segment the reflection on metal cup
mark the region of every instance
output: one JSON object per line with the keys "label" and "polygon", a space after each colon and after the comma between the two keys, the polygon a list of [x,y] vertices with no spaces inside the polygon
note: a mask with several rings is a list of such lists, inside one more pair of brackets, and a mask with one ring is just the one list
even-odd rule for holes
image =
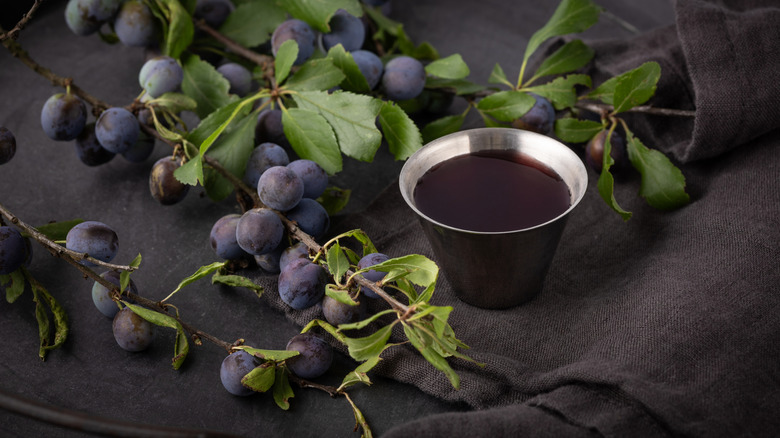
{"label": "reflection on metal cup", "polygon": [[[549,137],[528,131],[506,128],[481,128],[462,131],[439,138],[429,143],[412,155],[403,166],[399,179],[400,190],[406,202],[417,215],[434,252],[435,259],[459,299],[474,306],[491,309],[501,309],[516,306],[531,300],[540,292],[569,215],[583,197],[587,187],[587,171],[581,159],[568,147]],[[414,191],[421,177],[434,167],[452,158],[487,151],[512,151],[543,164],[556,173],[569,189],[570,206],[558,216],[537,225],[515,230],[495,232],[482,232],[457,228],[438,221],[423,213],[415,203]]]}

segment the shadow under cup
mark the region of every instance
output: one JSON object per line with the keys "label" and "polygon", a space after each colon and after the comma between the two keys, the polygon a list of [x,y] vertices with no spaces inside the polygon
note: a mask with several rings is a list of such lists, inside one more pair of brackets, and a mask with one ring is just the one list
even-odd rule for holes
{"label": "shadow under cup", "polygon": [[[462,131],[442,137],[429,143],[412,155],[403,166],[399,178],[400,190],[406,202],[417,215],[434,252],[435,258],[458,298],[467,303],[481,308],[500,309],[516,306],[533,299],[542,289],[544,280],[558,245],[569,214],[581,200],[587,188],[587,171],[582,161],[571,149],[552,138],[529,131],[506,128],[480,128]],[[532,227],[504,232],[482,232],[459,229],[434,220],[422,213],[415,204],[414,191],[419,179],[434,166],[457,156],[488,150],[500,150],[515,151],[552,169],[568,187],[570,196],[570,207],[553,219]]]}

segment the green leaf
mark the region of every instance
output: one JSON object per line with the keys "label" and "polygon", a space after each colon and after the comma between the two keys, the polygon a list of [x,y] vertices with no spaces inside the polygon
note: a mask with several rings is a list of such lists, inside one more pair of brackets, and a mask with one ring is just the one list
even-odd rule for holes
{"label": "green leaf", "polygon": [[379,355],[384,349],[392,331],[394,323],[383,327],[372,334],[361,338],[353,338],[345,337],[344,341],[347,345],[350,356],[357,361],[365,361]]}
{"label": "green leaf", "polygon": [[187,355],[189,350],[189,346],[188,339],[181,324],[175,318],[170,315],[151,310],[122,300],[122,303],[132,310],[136,314],[147,321],[158,326],[172,328],[176,330],[175,354],[172,360],[173,369],[179,369]]}
{"label": "green leaf", "polygon": [[50,332],[51,330],[49,317],[46,311],[45,304],[45,300],[33,285],[33,300],[35,303],[35,314],[38,325],[39,333],[39,357],[44,361],[49,344]]}
{"label": "green leaf", "polygon": [[337,236],[332,240],[336,240],[344,238],[353,238],[357,240],[362,244],[363,248],[363,255],[365,255],[376,252],[378,251],[367,234],[363,230],[357,229],[353,229]]}
{"label": "green leaf", "polygon": [[[131,271],[122,271],[120,274],[120,292],[124,292],[127,288],[129,284]],[[130,267],[137,268],[139,267],[142,259],[140,252],[129,265]]]}
{"label": "green leaf", "polygon": [[246,346],[239,346],[235,348],[237,348],[245,351],[260,359],[268,361],[282,361],[300,355],[300,352],[293,350],[272,350],[258,349]]}
{"label": "green leaf", "polygon": [[315,327],[319,327],[323,329],[330,334],[341,343],[346,343],[346,336],[342,333],[335,327],[329,323],[325,321],[317,319],[314,319],[307,324],[301,331],[301,333],[305,333]]}
{"label": "green leaf", "polygon": [[459,389],[460,385],[460,379],[456,372],[451,367],[443,356],[436,351],[433,346],[435,344],[428,334],[410,325],[404,324],[404,332],[411,343],[423,356],[423,357],[437,369],[443,372],[448,378],[451,384],[455,389]]}
{"label": "green leaf", "polygon": [[454,54],[444,58],[442,58],[434,61],[425,66],[425,70],[428,74],[442,78],[451,79],[462,79],[468,76],[470,72],[468,65],[465,63],[460,54]]}
{"label": "green leaf", "polygon": [[379,113],[379,119],[384,137],[388,144],[389,150],[394,156],[396,160],[405,160],[420,148],[422,147],[422,137],[418,128],[405,112],[395,103],[388,101],[383,104]]}
{"label": "green leaf", "polygon": [[263,287],[255,283],[250,279],[239,275],[225,275],[218,272],[213,275],[211,280],[213,284],[218,283],[233,287],[243,287],[252,290],[260,297],[264,291]]}
{"label": "green leaf", "polygon": [[[70,230],[73,227],[84,221],[83,219],[75,219],[73,220],[50,223],[36,227],[37,231],[45,235],[49,239],[53,241],[61,241],[66,239],[67,234]],[[24,235],[27,236],[26,232]]]}
{"label": "green leaf", "polygon": [[5,289],[6,295],[6,299],[8,303],[13,303],[24,293],[26,282],[22,269],[18,269],[8,274],[0,275],[0,288]]}
{"label": "green leaf", "polygon": [[280,45],[275,58],[275,79],[277,84],[281,84],[288,76],[297,58],[299,51],[298,43],[293,39],[289,39]]}
{"label": "green leaf", "polygon": [[[47,352],[53,349],[60,347],[65,341],[69,333],[68,319],[65,311],[55,298],[37,281],[24,270],[24,273],[31,287],[33,294],[33,299],[36,304],[35,309],[36,318],[39,324],[39,338],[40,342],[39,357],[44,360]],[[50,344],[49,338],[51,325],[45,306],[50,311],[54,322],[54,337]]]}
{"label": "green leaf", "polygon": [[507,123],[497,121],[486,114],[480,111],[479,110],[479,114],[483,120],[484,123],[486,127],[506,127],[511,126]]}
{"label": "green leaf", "polygon": [[[181,141],[183,138],[182,134],[179,133],[170,129],[165,125],[164,112],[162,112],[155,107],[150,105],[148,108],[151,112],[152,117],[155,130],[166,140],[176,143]],[[139,135],[146,135],[144,131],[140,131]],[[161,121],[161,114],[163,117],[163,121]]]}
{"label": "green leaf", "polygon": [[488,96],[480,100],[477,106],[478,110],[498,120],[508,122],[514,121],[522,116],[531,109],[535,103],[535,99],[527,93],[513,90],[501,91]]}
{"label": "green leaf", "polygon": [[571,108],[576,104],[577,98],[577,94],[575,90],[575,85],[581,85],[590,86],[591,82],[591,78],[587,75],[573,74],[565,77],[557,77],[552,81],[545,84],[527,88],[523,90],[535,93],[546,98],[550,101],[558,111],[565,108]]}
{"label": "green leaf", "polygon": [[364,328],[368,326],[375,321],[382,317],[382,316],[395,313],[395,309],[388,309],[376,313],[361,321],[353,323],[348,323],[339,325],[338,329],[339,331],[350,330],[359,330]]}
{"label": "green leaf", "polygon": [[290,142],[293,149],[300,158],[309,159],[316,162],[330,175],[337,173],[342,169],[342,159],[337,140],[332,128],[323,116],[313,111],[297,108],[284,108],[282,116],[282,122],[285,135]]}
{"label": "green leaf", "polygon": [[614,94],[618,81],[618,77],[613,77],[604,82],[595,89],[586,95],[586,97],[592,99],[599,100],[608,105],[612,105],[614,100]]}
{"label": "green leaf", "polygon": [[456,132],[460,130],[465,120],[465,114],[445,116],[433,121],[425,126],[422,131],[423,142],[427,143],[442,136]]}
{"label": "green leaf", "polygon": [[326,257],[326,261],[331,274],[336,280],[341,279],[350,267],[349,261],[344,253],[341,249],[341,247],[337,241],[327,249]]}
{"label": "green leaf", "polygon": [[193,99],[185,94],[173,92],[163,93],[162,95],[147,102],[147,104],[163,109],[175,114],[184,111],[195,111],[197,107],[197,102]]}
{"label": "green leaf", "polygon": [[361,438],[373,438],[373,434],[371,430],[365,417],[362,412],[352,400],[349,395],[345,393],[345,397],[351,406],[353,410],[353,416],[354,414],[356,424],[355,429],[357,429],[358,424],[362,430]]}
{"label": "green leaf", "polygon": [[204,180],[202,161],[200,157],[195,157],[182,165],[174,171],[174,177],[182,183],[194,186],[198,184],[198,182]]}
{"label": "green leaf", "polygon": [[562,118],[555,121],[555,135],[563,141],[574,143],[583,143],[588,141],[605,127],[599,122],[588,120],[581,120],[573,118]]}
{"label": "green leaf", "polygon": [[286,0],[277,4],[288,11],[293,17],[306,22],[315,29],[321,32],[326,33],[330,32],[329,20],[338,9],[343,9],[351,14],[359,17],[363,15],[363,10],[358,0]]}
{"label": "green leaf", "polygon": [[359,93],[367,93],[371,91],[368,83],[351,54],[345,50],[341,44],[337,44],[328,51],[327,57],[333,61],[333,65],[341,70],[345,77],[339,85],[344,90]]}
{"label": "green leaf", "polygon": [[344,209],[348,203],[351,195],[351,190],[339,188],[339,187],[332,186],[327,188],[324,192],[317,200],[325,209],[330,217]]}
{"label": "green leaf", "polygon": [[565,44],[545,59],[537,69],[533,78],[568,73],[578,69],[584,66],[593,58],[595,51],[580,40],[573,40]]}
{"label": "green leaf", "polygon": [[425,88],[438,89],[445,89],[450,90],[457,95],[468,95],[480,92],[487,88],[485,86],[463,79],[446,79],[429,76],[426,79]]}
{"label": "green leaf", "polygon": [[599,193],[603,200],[616,212],[626,221],[631,217],[632,213],[625,210],[618,204],[614,196],[614,178],[609,170],[610,168],[615,162],[611,155],[611,146],[610,135],[606,138],[603,155],[604,154],[602,170],[597,183]]}
{"label": "green leaf", "polygon": [[660,65],[655,62],[647,62],[639,67],[623,74],[619,76],[615,87],[613,99],[614,111],[615,114],[626,111],[644,103],[652,97],[655,93],[657,83],[660,77],[661,72]]}
{"label": "green leaf", "polygon": [[193,274],[182,280],[179,284],[174,291],[169,294],[169,297],[173,295],[188,285],[213,273],[219,270],[224,267],[227,262],[224,261],[220,262],[215,262],[209,265],[202,266]]}
{"label": "green leaf", "polygon": [[192,42],[194,34],[194,25],[190,14],[181,4],[178,0],[157,0],[157,2],[165,8],[164,13],[166,14],[168,23],[167,32],[164,37],[163,54],[173,58],[178,59],[184,51]]}
{"label": "green leaf", "polygon": [[272,33],[278,25],[285,20],[286,16],[283,10],[279,8],[274,0],[255,0],[235,6],[235,10],[229,15],[219,29],[221,33],[244,47],[250,48],[255,47],[269,40]]}
{"label": "green leaf", "polygon": [[[339,389],[345,389],[358,383],[362,383],[367,385],[371,385],[371,381],[367,374],[372,369],[383,359],[378,355],[360,364],[356,369],[346,375],[342,381]],[[392,345],[387,345],[386,348],[387,348]]]}
{"label": "green leaf", "polygon": [[662,210],[671,210],[684,206],[690,202],[690,197],[685,191],[686,182],[683,173],[660,151],[648,148],[626,128],[628,153],[630,162],[641,174],[640,194],[652,207]]}
{"label": "green leaf", "polygon": [[[209,149],[226,130],[230,127],[232,122],[242,120],[243,116],[249,109],[252,103],[263,96],[263,94],[259,93],[256,95],[242,99],[235,108],[225,119],[199,146],[199,153],[201,156],[206,154]],[[237,125],[233,124],[234,128]]]}
{"label": "green leaf", "polygon": [[326,287],[326,295],[331,298],[343,304],[354,306],[359,304],[353,300],[348,290],[340,289],[333,285],[329,283]]}
{"label": "green leaf", "polygon": [[242,385],[255,391],[263,393],[270,389],[274,386],[276,374],[276,365],[266,363],[256,367],[251,371],[241,378]]}
{"label": "green leaf", "polygon": [[503,84],[508,86],[513,89],[513,84],[509,81],[502,67],[497,63],[494,66],[488,79],[488,83]]}
{"label": "green leaf", "polygon": [[285,84],[286,89],[298,91],[312,91],[327,90],[339,85],[345,78],[344,73],[336,66],[331,58],[321,58],[307,61],[297,70],[293,76],[289,78]]}
{"label": "green leaf", "polygon": [[371,269],[388,273],[381,282],[386,283],[391,282],[398,278],[405,278],[415,284],[424,287],[428,286],[435,283],[438,277],[439,269],[435,262],[422,255],[413,254],[390,259],[384,262],[372,266],[357,272],[364,272]]}
{"label": "green leaf", "polygon": [[190,55],[183,63],[183,80],[181,86],[182,92],[194,100],[197,104],[195,112],[200,119],[203,119],[216,110],[232,102],[236,98],[228,93],[230,85],[226,78],[221,74],[210,64],[201,60],[197,55]]}
{"label": "green leaf", "polygon": [[[215,159],[228,171],[239,179],[243,177],[249,158],[255,146],[255,129],[258,121],[254,112],[241,118],[234,119],[232,128],[222,134],[208,151],[207,155]],[[228,197],[234,190],[233,184],[215,170],[209,168],[204,175],[206,193],[211,200],[220,201]]]}
{"label": "green leaf", "polygon": [[596,23],[603,8],[596,5],[590,0],[563,0],[545,25],[533,34],[530,38],[523,57],[523,63],[547,40],[554,37],[569,34],[582,32]]}
{"label": "green leaf", "polygon": [[290,406],[289,399],[294,398],[294,392],[289,383],[287,372],[284,368],[276,368],[276,374],[273,389],[273,397],[276,404],[283,410],[288,410]]}
{"label": "green leaf", "polygon": [[339,148],[343,154],[362,161],[372,161],[376,152],[381,144],[382,134],[376,127],[376,118],[382,106],[382,102],[369,96],[340,91],[329,94],[323,91],[301,92],[293,96],[299,108],[319,113],[331,126],[338,141]]}
{"label": "green leaf", "polygon": [[[188,140],[199,148],[206,140],[215,131],[227,120],[231,117],[231,116],[241,104],[242,100],[237,99],[224,106],[210,113],[205,119],[201,120],[197,127],[190,132],[187,136]],[[242,106],[242,111],[237,114],[237,116],[247,115],[251,108],[246,106]]]}

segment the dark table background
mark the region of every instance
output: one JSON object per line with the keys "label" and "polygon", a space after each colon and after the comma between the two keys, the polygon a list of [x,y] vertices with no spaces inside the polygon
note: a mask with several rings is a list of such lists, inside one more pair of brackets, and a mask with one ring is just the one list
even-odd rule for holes
{"label": "dark table background", "polygon": [[[50,353],[44,363],[37,356],[38,331],[29,293],[12,305],[0,298],[0,390],[92,415],[142,423],[218,430],[246,436],[348,436],[354,422],[348,404],[315,390],[297,390],[289,413],[277,408],[269,395],[235,398],[224,390],[217,374],[225,352],[210,344],[193,348],[182,369],[175,372],[169,364],[173,349],[173,332],[159,328],[156,341],[147,353],[127,353],[116,346],[109,321],[95,310],[90,295],[92,281],[83,279],[75,269],[36,246],[31,272],[61,303],[70,317],[70,336],[63,347]],[[19,146],[14,160],[0,168],[0,201],[22,219],[34,225],[77,218],[102,221],[114,227],[120,238],[120,250],[115,262],[127,263],[139,253],[143,255],[142,268],[132,276],[142,295],[160,300],[199,267],[217,260],[208,244],[208,233],[215,220],[238,209],[232,199],[216,204],[203,197],[200,189],[192,190],[184,203],[162,208],[148,194],[148,173],[155,159],[169,153],[168,146],[158,143],[154,155],[142,164],[132,164],[119,157],[96,169],[83,165],[75,155],[72,142],[52,142],[40,129],[40,110],[47,97],[60,91],[2,50],[0,54],[0,124],[14,132]],[[459,52],[471,68],[471,80],[484,84],[497,61],[512,78],[517,74],[528,37],[548,19],[558,2],[441,0],[412,1],[394,0],[391,17],[403,23],[415,42],[430,41],[444,57]],[[139,94],[137,75],[144,60],[144,49],[104,45],[97,36],[77,37],[66,27],[63,15],[65,1],[48,1],[18,39],[34,59],[110,104],[125,105]],[[244,337],[250,345],[279,350],[301,329],[248,291],[214,286],[203,280],[184,289],[174,300],[184,319],[203,330],[228,340]],[[355,402],[360,406],[377,436],[393,426],[434,413],[465,409],[433,398],[412,386],[377,377],[373,386],[352,391]],[[673,23],[674,15],[670,1],[604,0],[598,2],[609,11],[586,37],[630,37],[634,32],[621,19],[643,32]],[[346,159],[344,172],[331,179],[333,184],[352,189],[353,198],[345,214],[361,212],[382,189],[393,183],[401,166],[383,149],[372,164]],[[81,436],[73,432],[0,410],[0,436]],[[0,12],[6,30],[17,20],[12,11],[25,2],[2,1]],[[324,381],[336,383],[353,364],[339,356],[335,368]],[[478,127],[482,123],[471,118],[466,127]]]}

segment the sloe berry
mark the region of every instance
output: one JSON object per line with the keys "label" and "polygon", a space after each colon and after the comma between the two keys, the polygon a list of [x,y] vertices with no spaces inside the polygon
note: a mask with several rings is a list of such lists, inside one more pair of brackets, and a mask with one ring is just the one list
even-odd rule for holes
{"label": "sloe berry", "polygon": [[172,205],[181,201],[186,197],[190,186],[179,181],[174,175],[175,170],[181,166],[180,161],[172,156],[167,156],[161,158],[155,162],[150,172],[149,185],[150,191],[153,198],[163,205]]}
{"label": "sloe berry", "polygon": [[291,372],[300,378],[309,379],[317,378],[327,372],[331,365],[333,360],[333,349],[329,344],[319,337],[310,332],[295,335],[288,343],[286,349],[292,351],[297,351],[301,354],[286,360],[286,365]]}
{"label": "sloe berry", "polygon": [[326,276],[327,274],[325,270],[322,266],[313,263],[308,259],[300,258],[289,262],[281,271],[279,276],[278,287],[281,299],[293,309],[300,310],[310,307],[320,302],[325,293]]}
{"label": "sloe berry", "polygon": [[222,362],[220,369],[220,379],[225,389],[230,393],[237,396],[249,396],[255,392],[241,383],[243,377],[259,365],[258,361],[253,355],[243,350],[238,350],[228,355]]}
{"label": "sloe berry", "polygon": [[236,229],[236,237],[238,244],[243,250],[252,255],[261,255],[272,251],[279,246],[284,236],[284,226],[281,220],[277,214],[268,208],[254,208],[244,213],[239,220]]}
{"label": "sloe berry", "polygon": [[258,180],[257,190],[260,200],[267,206],[276,210],[283,211],[287,211],[296,206],[303,197],[304,189],[304,182],[293,170],[283,166],[273,166],[265,171]]}
{"label": "sloe berry", "polygon": [[44,104],[41,114],[41,124],[44,131],[50,138],[56,141],[69,141],[74,139],[79,135],[86,125],[87,111],[85,103],[79,98],[71,94],[59,93],[50,97]]}
{"label": "sloe berry", "polygon": [[[97,221],[86,221],[78,224],[71,228],[66,236],[66,248],[79,253],[85,253],[94,258],[105,262],[109,262],[114,259],[118,251],[118,237],[115,231],[105,224]],[[87,266],[95,266],[95,264],[82,259],[81,263]]]}
{"label": "sloe berry", "polygon": [[[380,253],[370,253],[361,258],[358,263],[358,269],[364,269],[389,260],[387,255]],[[385,278],[386,272],[378,271],[372,269],[360,274],[367,280],[373,282],[377,282]],[[361,286],[361,292],[370,298],[378,298],[378,295],[370,289]]]}
{"label": "sloe berry", "polygon": [[291,39],[296,41],[299,49],[294,65],[299,65],[304,63],[314,52],[314,48],[315,34],[312,28],[305,22],[297,19],[290,19],[281,23],[274,31],[271,38],[272,50],[273,55],[276,56],[281,45],[286,41]]}
{"label": "sloe berry", "polygon": [[151,344],[154,338],[154,333],[152,324],[133,312],[129,307],[125,307],[118,312],[114,317],[112,326],[114,337],[117,343],[122,349],[132,352],[138,352],[147,349]]}
{"label": "sloe berry", "polygon": [[423,90],[425,85],[426,75],[424,67],[420,61],[408,56],[399,56],[389,61],[385,66],[382,81],[385,92],[388,98],[392,100],[406,100],[416,98]]}
{"label": "sloe berry", "polygon": [[28,255],[26,248],[25,241],[20,232],[15,228],[7,226],[0,226],[0,275],[10,274],[20,268],[24,263]]}

